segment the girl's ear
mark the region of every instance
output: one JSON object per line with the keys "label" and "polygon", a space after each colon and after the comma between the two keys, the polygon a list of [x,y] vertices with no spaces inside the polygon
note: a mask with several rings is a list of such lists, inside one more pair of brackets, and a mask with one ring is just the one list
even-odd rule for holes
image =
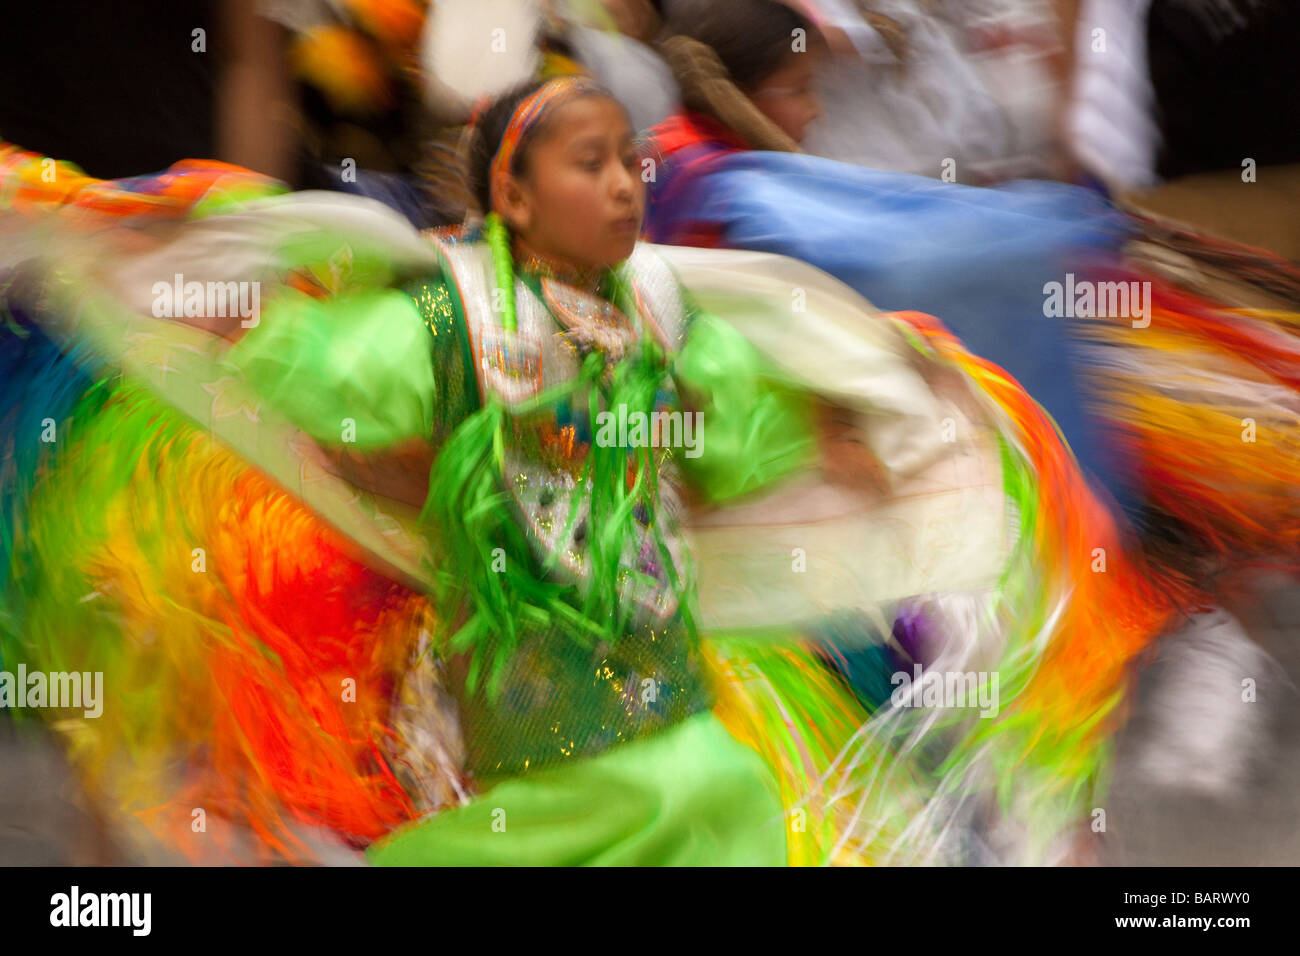
{"label": "girl's ear", "polygon": [[501,173],[494,183],[493,193],[495,210],[513,232],[527,231],[531,226],[533,210],[527,191],[517,178],[507,173]]}

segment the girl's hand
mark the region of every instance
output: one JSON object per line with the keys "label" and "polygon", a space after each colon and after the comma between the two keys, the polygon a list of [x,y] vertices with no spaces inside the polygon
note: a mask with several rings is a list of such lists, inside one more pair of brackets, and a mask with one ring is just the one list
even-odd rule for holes
{"label": "girl's hand", "polygon": [[817,406],[817,429],[822,473],[831,484],[882,494],[887,486],[878,461],[863,441],[857,413],[820,401]]}

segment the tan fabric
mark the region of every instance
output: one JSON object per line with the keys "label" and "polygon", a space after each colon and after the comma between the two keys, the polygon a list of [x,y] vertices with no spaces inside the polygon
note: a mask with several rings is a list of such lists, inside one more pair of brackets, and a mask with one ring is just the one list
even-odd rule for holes
{"label": "tan fabric", "polygon": [[1300,216],[1295,215],[1300,206],[1300,164],[1258,167],[1255,182],[1242,182],[1242,170],[1232,170],[1188,176],[1149,190],[1124,193],[1117,199],[1151,217],[1171,220],[1208,235],[1261,248],[1300,263]]}
{"label": "tan fabric", "polygon": [[710,47],[692,38],[678,35],[670,37],[660,44],[660,50],[667,62],[680,89],[682,103],[689,109],[713,117],[743,139],[754,149],[789,152],[801,152],[797,143],[765,116],[733,82],[726,68]]}
{"label": "tan fabric", "polygon": [[[879,464],[883,488],[847,487],[828,480],[823,464],[746,497],[692,511],[690,531],[696,563],[701,624],[706,631],[795,626],[844,608],[883,614],[892,602],[915,595],[983,591],[995,587],[1007,564],[1018,531],[1007,510],[999,441],[1004,416],[969,380],[940,367],[911,345],[905,325],[880,313],[851,288],[800,260],[756,251],[654,246],[701,308],[729,322],[772,366],[777,379],[809,390],[850,415],[862,442]],[[802,289],[804,312],[792,313],[791,289]]]}

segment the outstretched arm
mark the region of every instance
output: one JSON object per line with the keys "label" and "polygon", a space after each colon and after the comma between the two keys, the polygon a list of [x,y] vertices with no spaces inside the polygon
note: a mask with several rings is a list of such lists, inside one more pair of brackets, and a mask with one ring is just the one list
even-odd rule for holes
{"label": "outstretched arm", "polygon": [[325,467],[356,486],[415,507],[423,505],[428,491],[428,477],[439,443],[471,409],[478,396],[468,387],[461,340],[450,310],[436,319],[426,314],[430,290],[450,295],[437,278],[421,281],[419,297],[401,289],[366,290],[322,300],[297,292],[286,293],[268,308],[261,324],[232,350],[230,358],[266,400],[316,441]]}

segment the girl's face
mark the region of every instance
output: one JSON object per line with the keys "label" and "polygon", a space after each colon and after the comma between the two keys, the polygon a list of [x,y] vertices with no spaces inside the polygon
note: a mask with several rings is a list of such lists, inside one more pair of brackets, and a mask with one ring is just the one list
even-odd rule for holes
{"label": "girl's face", "polygon": [[590,268],[607,268],[625,259],[632,253],[639,234],[644,207],[644,185],[640,176],[640,160],[632,130],[622,106],[607,96],[585,96],[561,106],[527,144],[526,173],[517,177],[505,173],[494,187],[495,207],[517,237],[538,254]]}
{"label": "girl's face", "polygon": [[812,55],[807,52],[789,54],[779,69],[764,79],[749,95],[758,109],[797,143],[802,143],[808,125],[822,113],[820,100],[814,88]]}

